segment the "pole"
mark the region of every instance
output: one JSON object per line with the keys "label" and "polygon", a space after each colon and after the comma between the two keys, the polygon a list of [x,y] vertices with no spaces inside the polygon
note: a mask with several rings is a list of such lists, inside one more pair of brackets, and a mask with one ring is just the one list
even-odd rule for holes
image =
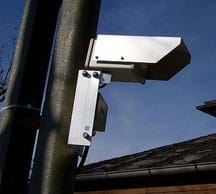
{"label": "pole", "polygon": [[38,125],[32,125],[31,121],[38,121],[40,116],[40,110],[43,94],[44,86],[52,45],[56,24],[60,0],[27,0],[26,2],[23,16],[17,45],[13,62],[10,79],[3,110],[1,114],[0,129],[0,194],[28,194],[28,178],[36,132]]}
{"label": "pole", "polygon": [[75,92],[78,69],[83,68],[87,52],[90,39],[91,38],[95,37],[96,33],[98,16],[99,14],[100,0],[63,0],[60,13],[60,19],[57,34],[53,59],[50,74],[44,108],[41,121],[37,147],[35,156],[29,193],[32,194],[72,194],[75,177],[77,161],[78,156],[72,148],[67,144],[67,140],[69,132],[70,120]]}

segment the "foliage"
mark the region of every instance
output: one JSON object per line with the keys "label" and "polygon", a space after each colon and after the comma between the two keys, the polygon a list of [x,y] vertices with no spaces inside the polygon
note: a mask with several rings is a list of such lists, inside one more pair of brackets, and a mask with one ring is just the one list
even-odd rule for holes
{"label": "foliage", "polygon": [[[16,42],[17,42],[17,38],[15,37],[13,37],[11,43],[12,47],[11,48],[7,48],[7,50],[5,50],[5,44],[4,46],[3,43],[0,47],[0,102],[1,104],[4,100],[6,91],[7,91],[7,85],[10,73],[11,67],[13,62],[13,58],[15,50]],[[7,63],[9,64],[5,64],[3,63],[5,55],[5,51],[6,51],[7,55]],[[16,35],[17,33],[17,28],[16,27],[14,28]]]}

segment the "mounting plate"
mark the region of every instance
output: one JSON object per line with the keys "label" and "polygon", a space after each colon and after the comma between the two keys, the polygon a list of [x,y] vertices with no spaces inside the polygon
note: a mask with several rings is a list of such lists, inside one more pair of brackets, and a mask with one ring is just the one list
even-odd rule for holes
{"label": "mounting plate", "polygon": [[92,71],[80,70],[78,76],[77,84],[74,103],[73,108],[71,120],[70,131],[69,133],[68,144],[75,145],[90,146],[92,136],[95,114],[96,107],[99,85],[101,73],[100,71]]}

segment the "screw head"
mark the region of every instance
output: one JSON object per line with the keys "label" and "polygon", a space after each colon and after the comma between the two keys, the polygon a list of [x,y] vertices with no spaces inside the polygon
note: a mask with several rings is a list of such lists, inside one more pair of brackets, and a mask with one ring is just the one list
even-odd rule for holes
{"label": "screw head", "polygon": [[89,73],[87,71],[83,71],[82,74],[84,77],[89,77]]}
{"label": "screw head", "polygon": [[97,72],[93,72],[93,77],[95,78],[99,78],[99,73]]}
{"label": "screw head", "polygon": [[84,131],[83,136],[85,139],[89,139],[90,136],[89,135],[86,131],[85,133]]}

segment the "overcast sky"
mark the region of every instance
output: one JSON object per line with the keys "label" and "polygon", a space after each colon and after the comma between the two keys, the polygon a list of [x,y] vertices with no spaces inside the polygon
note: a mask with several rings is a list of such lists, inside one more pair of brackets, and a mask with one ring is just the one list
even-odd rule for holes
{"label": "overcast sky", "polygon": [[[189,49],[192,56],[191,63],[173,78],[167,82],[153,81],[147,81],[145,85],[124,83],[114,83],[102,89],[102,93],[109,106],[109,112],[107,122],[106,132],[97,134],[93,141],[87,161],[91,162],[137,152],[160,146],[178,142],[205,135],[215,133],[216,125],[216,119],[195,109],[196,106],[202,104],[203,101],[216,99],[216,93],[215,89],[216,81],[216,42],[215,38],[216,30],[216,0],[116,0],[102,0],[102,4],[98,32],[100,34],[119,34],[149,36],[181,36]],[[10,52],[11,41],[15,33],[14,28],[19,25],[23,7],[23,0],[1,0],[0,7],[0,45],[5,44]],[[6,57],[3,64],[7,64]]]}

